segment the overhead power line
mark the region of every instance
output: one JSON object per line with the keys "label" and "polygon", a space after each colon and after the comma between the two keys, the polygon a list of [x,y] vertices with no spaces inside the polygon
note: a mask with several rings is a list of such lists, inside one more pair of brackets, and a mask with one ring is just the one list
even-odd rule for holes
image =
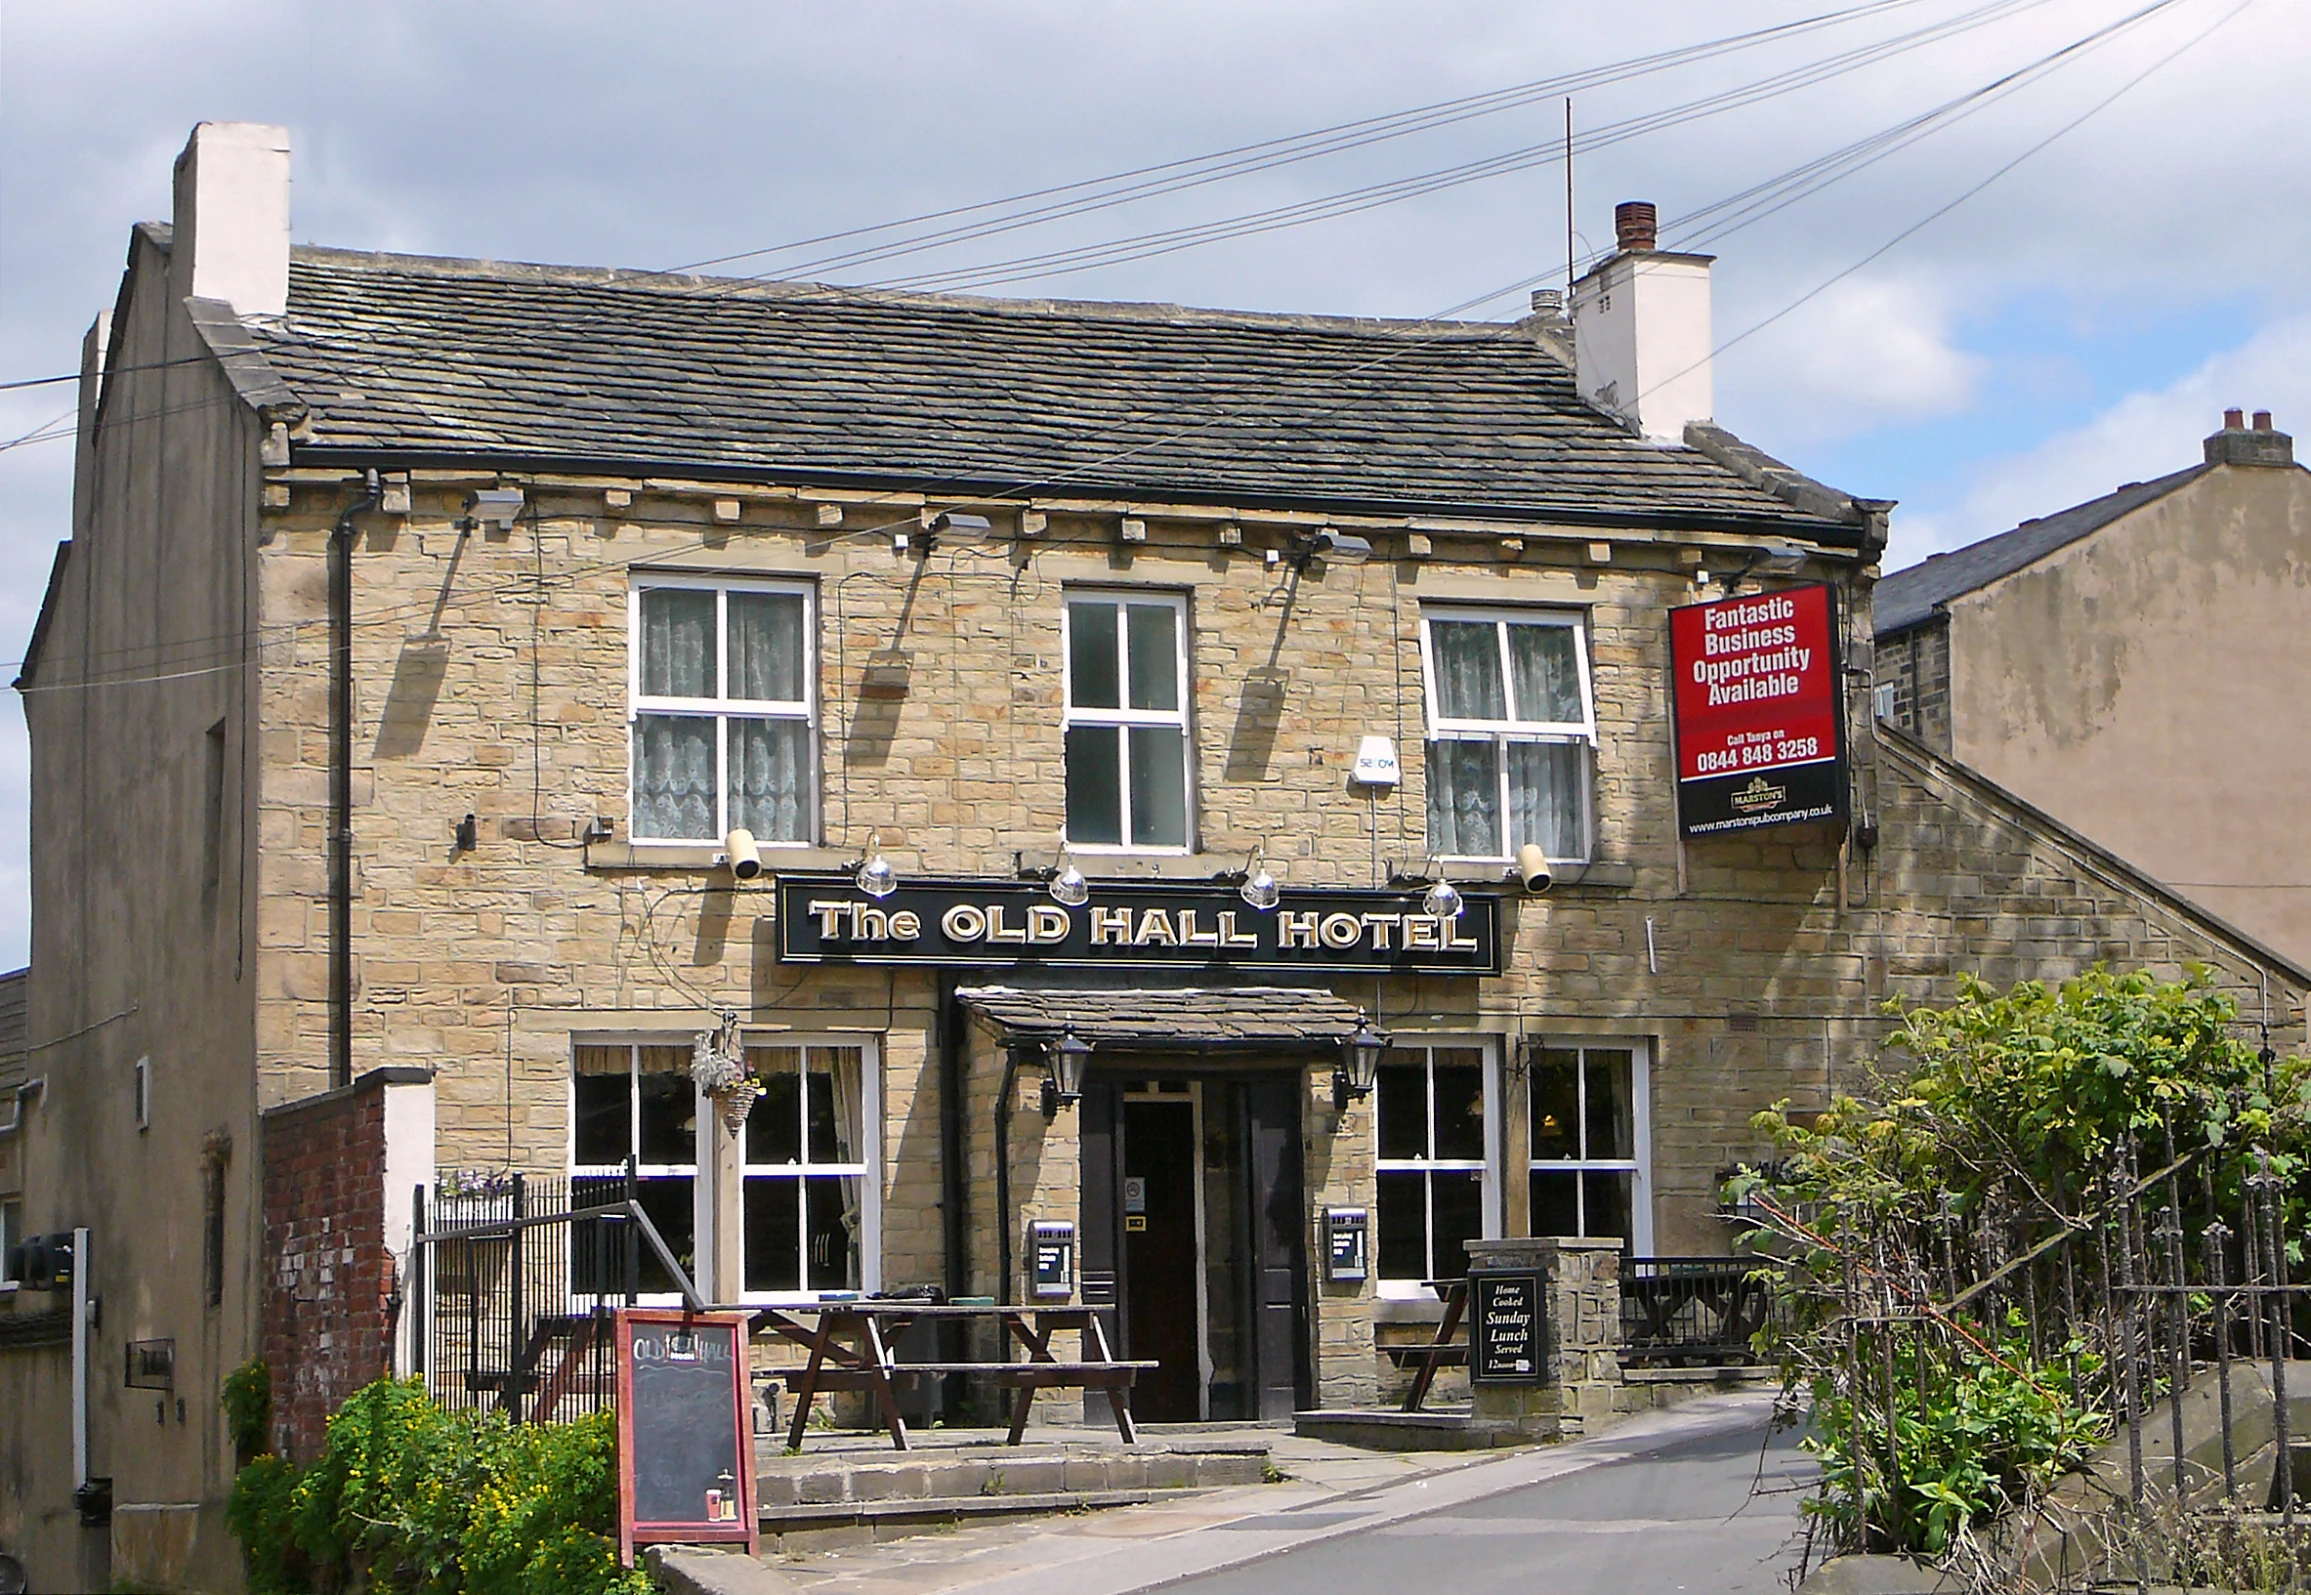
{"label": "overhead power line", "polygon": [[1072,194],[1084,198],[1016,214],[1048,219],[1127,198],[1142,198],[1223,177],[1231,177],[1411,134],[1751,48],[1918,4],[1920,0],[1869,0],[1865,3],[1702,43],[1299,133],[1007,196],[826,233],[668,268],[666,274],[679,274],[995,211],[1003,211]]}

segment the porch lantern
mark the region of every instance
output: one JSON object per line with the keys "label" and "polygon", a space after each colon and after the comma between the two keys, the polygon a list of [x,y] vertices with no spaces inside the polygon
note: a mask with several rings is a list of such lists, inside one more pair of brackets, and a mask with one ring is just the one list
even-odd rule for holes
{"label": "porch lantern", "polygon": [[1060,1106],[1074,1104],[1080,1101],[1085,1073],[1094,1048],[1082,1039],[1069,1027],[1056,1044],[1046,1044],[1044,1057],[1048,1071],[1043,1087],[1041,1107],[1047,1120],[1055,1117]]}
{"label": "porch lantern", "polygon": [[1374,1091],[1379,1065],[1390,1039],[1386,1034],[1372,1028],[1365,1016],[1359,1015],[1354,1033],[1343,1042],[1341,1060],[1334,1073],[1334,1097],[1336,1110],[1344,1111],[1350,1100],[1363,1100]]}

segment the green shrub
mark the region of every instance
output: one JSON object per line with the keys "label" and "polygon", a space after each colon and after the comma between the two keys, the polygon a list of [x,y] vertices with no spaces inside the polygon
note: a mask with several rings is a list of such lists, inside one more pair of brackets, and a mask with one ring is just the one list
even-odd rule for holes
{"label": "green shrub", "polygon": [[270,1369],[261,1358],[253,1358],[228,1374],[222,1385],[221,1400],[236,1453],[236,1466],[245,1466],[269,1450],[272,1412]]}
{"label": "green shrub", "polygon": [[615,1418],[606,1412],[563,1425],[519,1426],[500,1416],[444,1411],[414,1382],[381,1381],[356,1392],[331,1419],[323,1454],[301,1469],[266,1455],[249,1464],[237,1482],[229,1521],[244,1545],[253,1595],[340,1590],[359,1585],[394,1595],[648,1595],[648,1575],[620,1568],[616,1550]]}

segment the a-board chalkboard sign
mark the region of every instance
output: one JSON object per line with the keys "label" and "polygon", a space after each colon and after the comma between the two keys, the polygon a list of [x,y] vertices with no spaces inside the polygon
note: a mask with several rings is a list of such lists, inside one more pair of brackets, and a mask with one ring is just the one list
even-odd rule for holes
{"label": "a-board chalkboard sign", "polygon": [[1542,1380],[1546,1352],[1541,1273],[1532,1271],[1483,1271],[1469,1274],[1470,1379],[1482,1383],[1533,1383]]}
{"label": "a-board chalkboard sign", "polygon": [[746,1315],[628,1308],[616,1313],[616,1339],[621,1557],[630,1567],[636,1545],[653,1543],[740,1543],[751,1553],[758,1548]]}

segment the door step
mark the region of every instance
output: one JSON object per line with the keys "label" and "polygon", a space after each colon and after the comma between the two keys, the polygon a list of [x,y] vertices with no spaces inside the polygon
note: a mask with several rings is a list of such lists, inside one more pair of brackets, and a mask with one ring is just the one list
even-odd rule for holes
{"label": "door step", "polygon": [[1012,1517],[1066,1513],[1145,1504],[1161,1493],[1172,1498],[1177,1492],[1138,1488],[872,1500],[761,1508],[760,1525],[765,1553],[828,1550],[934,1532],[972,1523]]}

